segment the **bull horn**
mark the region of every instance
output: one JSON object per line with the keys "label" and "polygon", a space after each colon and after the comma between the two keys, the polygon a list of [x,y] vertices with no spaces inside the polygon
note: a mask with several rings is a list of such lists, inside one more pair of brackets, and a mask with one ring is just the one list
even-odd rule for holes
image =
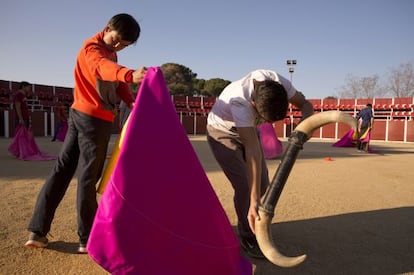
{"label": "bull horn", "polygon": [[357,126],[356,120],[348,114],[338,111],[326,111],[311,116],[302,121],[295,129],[289,137],[289,143],[285,151],[275,174],[262,199],[258,210],[260,218],[255,221],[255,230],[258,243],[260,248],[267,259],[274,264],[281,267],[292,267],[301,263],[306,259],[306,255],[291,257],[281,254],[276,247],[271,233],[270,226],[274,213],[275,207],[295,161],[298,153],[302,148],[303,144],[310,138],[316,129],[330,123],[336,122],[349,124],[356,132]]}
{"label": "bull horn", "polygon": [[330,123],[345,123],[349,125],[355,132],[357,128],[357,123],[355,119],[350,115],[346,113],[339,111],[326,111],[314,115],[302,121],[295,129],[295,131],[301,132],[305,134],[310,137],[316,129]]}

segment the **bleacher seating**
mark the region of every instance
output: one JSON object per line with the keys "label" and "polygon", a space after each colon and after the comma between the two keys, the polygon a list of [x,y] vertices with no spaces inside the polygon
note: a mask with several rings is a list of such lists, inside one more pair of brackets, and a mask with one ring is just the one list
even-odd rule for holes
{"label": "bleacher seating", "polygon": [[322,106],[321,110],[338,110],[339,108],[339,103],[338,99],[323,99],[321,104]]}
{"label": "bleacher seating", "polygon": [[[365,98],[361,99],[331,98],[326,99],[308,99],[313,106],[315,113],[331,110],[339,110],[354,116],[368,103],[372,104],[376,121],[375,125],[379,126],[389,131],[397,129],[401,132],[400,126],[405,124],[406,133],[403,132],[395,135],[389,132],[387,136],[377,127],[373,134],[381,139],[387,137],[390,139],[397,135],[400,140],[403,135],[406,139],[412,143],[414,127],[414,98]],[[184,126],[188,134],[201,134],[205,133],[207,116],[216,100],[216,97],[204,97],[172,95],[171,98],[181,122]],[[27,96],[29,107],[34,112],[39,111],[51,114],[56,107],[73,103],[73,92],[72,88],[33,84],[32,91]],[[13,94],[18,89],[19,83],[11,81],[0,80],[0,112],[13,110]],[[286,126],[284,134],[288,135],[291,130],[299,123],[301,116],[301,112],[293,105],[289,104],[289,108],[286,118],[278,123]],[[317,136],[323,137],[328,131],[328,129],[324,132],[315,132]]]}
{"label": "bleacher seating", "polygon": [[[377,126],[373,134],[375,138],[393,140],[394,136],[398,140],[412,142],[414,120],[414,98],[397,99],[395,98],[351,99],[337,99],[331,98],[329,99],[308,99],[314,107],[314,113],[332,110],[340,110],[354,116],[370,102],[373,106],[374,114]],[[195,125],[200,123],[201,116],[205,119],[216,99],[217,98],[195,97],[178,97],[173,100],[177,111],[184,126],[189,134],[198,134],[202,133],[199,128],[195,129]],[[299,122],[302,115],[300,111],[294,105],[289,104],[288,112],[286,118],[281,123],[287,126],[283,132],[284,135],[288,135]],[[385,129],[398,129],[404,125],[399,123],[399,127],[393,124],[402,121],[406,121],[407,127],[407,133],[395,135],[389,134],[388,136],[384,133]],[[315,136],[322,138],[324,137],[335,138],[335,128],[331,124],[330,128],[326,126],[324,131],[315,131]],[[405,135],[404,139],[400,138]]]}
{"label": "bleacher seating", "polygon": [[[399,117],[403,116],[412,119],[414,104],[414,98],[385,98],[363,99],[344,99],[307,99],[312,103],[315,112],[333,110],[340,110],[355,116],[359,110],[365,107],[367,103],[373,104],[374,115],[378,118],[390,118],[397,115]],[[201,97],[179,96],[172,96],[174,105],[178,113],[204,114],[208,113],[211,108],[214,104],[216,99],[215,97]],[[300,117],[300,111],[294,105],[289,104],[287,117]]]}
{"label": "bleacher seating", "polygon": [[[33,111],[52,111],[57,106],[65,104],[71,104],[73,100],[72,88],[61,87],[57,87],[44,85],[32,84],[32,91],[27,93],[26,96],[29,108]],[[10,81],[0,80],[0,110],[6,110],[13,109],[13,94],[17,91],[19,84],[18,82]]]}

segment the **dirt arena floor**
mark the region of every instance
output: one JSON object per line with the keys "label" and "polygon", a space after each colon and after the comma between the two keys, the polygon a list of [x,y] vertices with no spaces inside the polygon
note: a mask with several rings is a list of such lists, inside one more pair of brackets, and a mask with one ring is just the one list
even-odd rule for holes
{"label": "dirt arena floor", "polygon": [[[300,153],[276,208],[272,231],[280,250],[287,255],[308,254],[307,260],[298,267],[287,269],[277,267],[265,260],[252,260],[255,275],[288,274],[414,274],[414,144],[375,142],[371,143],[375,154],[358,153],[354,148],[334,148],[331,141],[311,139]],[[0,137],[0,274],[108,274],[86,255],[76,254],[77,245],[75,199],[76,179],[73,180],[64,199],[58,209],[49,236],[50,244],[47,249],[27,248],[23,246],[28,236],[26,229],[39,190],[55,161],[26,161],[16,160],[7,153],[7,146],[12,140]],[[211,154],[204,136],[189,137],[232,225],[237,224],[232,202],[233,190]],[[61,142],[50,142],[50,138],[38,137],[36,141],[42,151],[58,154]],[[280,159],[268,160],[269,173],[272,178]],[[113,136],[110,146],[114,144],[117,136]]]}

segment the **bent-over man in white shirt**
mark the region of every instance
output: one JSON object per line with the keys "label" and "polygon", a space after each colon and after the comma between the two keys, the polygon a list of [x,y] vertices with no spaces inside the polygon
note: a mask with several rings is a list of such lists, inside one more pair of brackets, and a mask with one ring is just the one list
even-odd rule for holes
{"label": "bent-over man in white shirt", "polygon": [[257,125],[266,122],[274,122],[286,118],[289,102],[301,110],[303,119],[313,114],[313,105],[305,99],[304,95],[293,87],[290,81],[273,71],[269,70],[256,70],[239,80],[230,83],[221,93],[208,116],[207,129],[207,140],[214,155],[234,189],[234,204],[238,219],[238,226],[241,247],[252,257],[261,258],[263,257],[254,234],[255,219],[259,218],[258,209],[260,199],[269,184],[268,172],[257,131]]}

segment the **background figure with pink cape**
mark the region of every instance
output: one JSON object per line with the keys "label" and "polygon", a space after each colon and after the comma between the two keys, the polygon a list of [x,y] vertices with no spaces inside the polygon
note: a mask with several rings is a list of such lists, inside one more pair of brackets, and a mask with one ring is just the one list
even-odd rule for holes
{"label": "background figure with pink cape", "polygon": [[260,139],[263,150],[264,157],[267,159],[272,159],[280,155],[283,151],[283,147],[282,143],[278,138],[272,123],[267,122],[257,126],[258,129],[260,134]]}
{"label": "background figure with pink cape", "polygon": [[56,159],[56,157],[40,151],[35,141],[31,127],[30,120],[30,112],[27,103],[27,99],[26,94],[30,92],[32,88],[32,85],[26,81],[22,81],[19,85],[19,89],[15,93],[13,97],[14,112],[16,128],[14,137],[11,144],[9,145],[8,150],[12,155],[19,159],[26,160],[49,160]]}
{"label": "background figure with pink cape", "polygon": [[31,128],[30,126],[28,130],[23,124],[19,124],[16,129],[14,137],[11,144],[9,145],[8,150],[12,155],[19,159],[24,160],[53,160],[57,158],[56,156],[40,151],[35,141]]}
{"label": "background figure with pink cape", "polygon": [[54,142],[52,141],[58,140],[63,142],[66,136],[68,129],[68,116],[69,106],[70,105],[66,104],[63,106],[57,107],[55,113],[58,120],[58,121],[54,135],[51,141]]}
{"label": "background figure with pink cape", "polygon": [[56,134],[56,140],[58,140],[62,142],[64,141],[68,130],[68,123],[66,122],[62,122],[60,127]]}
{"label": "background figure with pink cape", "polygon": [[368,103],[364,109],[363,109],[357,114],[356,119],[358,122],[358,134],[351,129],[345,136],[343,136],[340,140],[333,144],[334,147],[352,147],[356,146],[360,152],[364,151],[367,152],[373,152],[369,147],[369,143],[371,135],[372,126],[373,126],[374,117],[372,109],[372,104]]}
{"label": "background figure with pink cape", "polygon": [[372,152],[372,151],[369,146],[370,136],[371,136],[370,131],[370,129],[368,129],[361,135],[360,140],[358,137],[358,133],[357,133],[352,129],[349,130],[343,137],[332,145],[332,146],[337,147],[357,147],[357,144],[359,140],[366,145],[366,148],[367,152]]}

